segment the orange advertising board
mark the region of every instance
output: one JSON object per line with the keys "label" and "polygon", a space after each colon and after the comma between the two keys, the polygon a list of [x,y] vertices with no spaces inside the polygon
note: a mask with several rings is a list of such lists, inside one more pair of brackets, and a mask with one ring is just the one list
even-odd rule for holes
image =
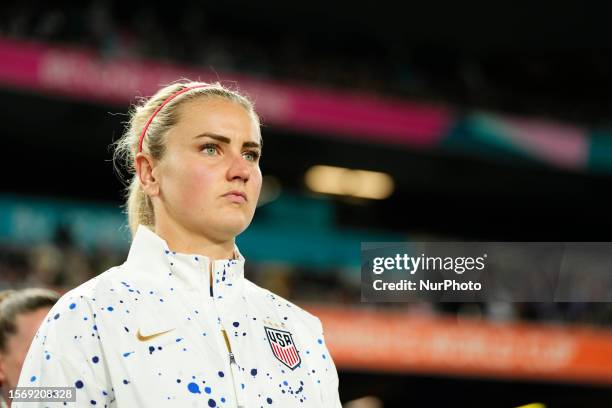
{"label": "orange advertising board", "polygon": [[321,319],[324,326],[326,342],[338,368],[375,371],[525,379],[530,380],[612,384],[612,330],[518,323],[496,323],[476,320],[468,321],[449,318],[414,315],[407,313],[316,306],[308,309]]}

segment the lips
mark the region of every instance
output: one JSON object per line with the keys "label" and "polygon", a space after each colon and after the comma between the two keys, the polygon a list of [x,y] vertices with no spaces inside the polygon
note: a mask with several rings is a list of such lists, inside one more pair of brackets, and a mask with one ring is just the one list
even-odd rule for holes
{"label": "lips", "polygon": [[230,201],[234,202],[238,202],[238,203],[247,201],[247,197],[245,193],[237,190],[233,190],[224,194],[223,197],[230,199]]}

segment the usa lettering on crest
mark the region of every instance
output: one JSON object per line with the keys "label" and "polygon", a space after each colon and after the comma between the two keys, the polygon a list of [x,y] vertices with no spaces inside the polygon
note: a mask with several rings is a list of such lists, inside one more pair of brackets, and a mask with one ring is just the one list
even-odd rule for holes
{"label": "usa lettering on crest", "polygon": [[269,344],[275,357],[285,365],[291,369],[295,369],[301,362],[300,356],[293,340],[290,332],[271,328],[264,326]]}

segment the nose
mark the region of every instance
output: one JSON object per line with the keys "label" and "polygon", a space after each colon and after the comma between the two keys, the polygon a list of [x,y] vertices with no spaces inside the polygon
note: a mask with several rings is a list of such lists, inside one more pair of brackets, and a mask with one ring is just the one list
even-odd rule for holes
{"label": "nose", "polygon": [[240,154],[232,157],[229,167],[227,171],[227,177],[228,181],[232,181],[237,180],[245,182],[249,180],[250,173],[249,164],[245,158]]}

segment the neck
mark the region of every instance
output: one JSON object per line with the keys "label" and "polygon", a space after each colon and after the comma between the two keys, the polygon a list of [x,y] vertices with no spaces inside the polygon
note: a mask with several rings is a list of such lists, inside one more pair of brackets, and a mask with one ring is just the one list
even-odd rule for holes
{"label": "neck", "polygon": [[234,239],[223,241],[216,241],[178,225],[169,225],[161,223],[156,223],[153,231],[160,237],[166,241],[170,250],[181,253],[188,254],[197,254],[205,256],[212,260],[223,259],[232,259],[234,256]]}

